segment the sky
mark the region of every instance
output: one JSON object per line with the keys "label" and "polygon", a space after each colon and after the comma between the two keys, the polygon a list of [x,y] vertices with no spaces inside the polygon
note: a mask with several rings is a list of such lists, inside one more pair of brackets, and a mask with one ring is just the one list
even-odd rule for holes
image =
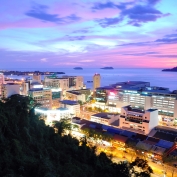
{"label": "sky", "polygon": [[177,1],[175,0],[82,0],[5,0],[1,2],[0,11],[1,16],[0,21],[0,69],[11,68],[59,68],[63,67],[68,68],[72,68],[77,66],[91,68],[111,66],[117,68],[171,68],[177,66]]}

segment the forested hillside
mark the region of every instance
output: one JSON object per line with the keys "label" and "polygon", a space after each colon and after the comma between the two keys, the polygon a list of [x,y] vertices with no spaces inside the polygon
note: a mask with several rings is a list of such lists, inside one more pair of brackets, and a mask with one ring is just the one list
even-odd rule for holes
{"label": "forested hillside", "polygon": [[95,148],[89,149],[84,141],[80,146],[78,140],[74,139],[70,136],[61,136],[58,134],[54,133],[54,129],[45,125],[43,121],[38,119],[38,117],[34,113],[34,102],[28,97],[24,97],[19,95],[15,95],[4,102],[0,102],[0,176],[3,177],[119,177],[128,177],[130,172],[130,167],[125,164],[118,164],[112,163],[110,159],[103,153],[98,156],[95,155]]}

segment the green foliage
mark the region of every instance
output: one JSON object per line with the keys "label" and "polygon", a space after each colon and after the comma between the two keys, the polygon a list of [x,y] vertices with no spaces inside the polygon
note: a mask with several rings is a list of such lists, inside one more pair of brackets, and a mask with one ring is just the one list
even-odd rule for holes
{"label": "green foliage", "polygon": [[39,120],[38,116],[34,114],[35,103],[31,98],[18,95],[15,95],[10,98],[0,103],[0,176],[3,177],[96,177],[100,176],[103,177],[118,177],[116,176],[126,177],[130,177],[130,167],[126,164],[119,164],[113,163],[103,152],[97,157],[95,153],[95,147],[91,148],[88,147],[85,139],[79,144],[78,140],[73,138],[69,135],[61,136],[64,127],[69,129],[71,127],[65,122],[60,122],[55,125],[59,130],[59,133],[55,133],[54,128],[45,125],[44,120]]}

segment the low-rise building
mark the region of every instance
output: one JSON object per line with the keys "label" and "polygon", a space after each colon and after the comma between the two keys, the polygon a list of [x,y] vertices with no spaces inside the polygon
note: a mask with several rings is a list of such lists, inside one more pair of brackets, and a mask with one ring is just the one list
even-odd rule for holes
{"label": "low-rise building", "polygon": [[118,114],[106,113],[96,113],[98,114],[91,115],[91,119],[90,120],[94,122],[96,122],[102,124],[109,125],[119,119],[119,115]]}
{"label": "low-rise building", "polygon": [[11,96],[12,95],[16,94],[20,94],[20,85],[18,84],[11,83],[7,84],[3,84],[1,87],[1,94],[2,98],[7,98]]}
{"label": "low-rise building", "polygon": [[46,121],[44,122],[48,125],[52,125],[52,122],[55,121],[60,121],[62,119],[66,119],[71,118],[71,113],[69,109],[65,108],[61,108],[61,107],[56,109],[52,109],[44,108],[40,107],[42,108],[35,108],[35,112],[36,114],[40,114],[40,117]]}
{"label": "low-rise building", "polygon": [[77,116],[80,115],[80,105],[77,101],[67,100],[63,100],[61,101],[60,102],[60,106],[64,108],[68,108],[73,116]]}
{"label": "low-rise building", "polygon": [[153,128],[157,126],[159,121],[158,116],[158,111],[157,109],[153,109],[143,110],[137,109],[130,106],[124,106],[126,107],[122,107],[121,112],[119,123],[119,125],[122,129],[126,129],[127,130],[132,131],[143,134],[149,134],[149,133]]}

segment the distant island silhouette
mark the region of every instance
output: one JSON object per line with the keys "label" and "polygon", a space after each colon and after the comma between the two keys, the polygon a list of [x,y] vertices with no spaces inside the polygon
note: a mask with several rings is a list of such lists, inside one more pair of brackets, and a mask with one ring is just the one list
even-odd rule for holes
{"label": "distant island silhouette", "polygon": [[102,67],[104,68],[99,68],[102,69],[115,69],[112,67]]}
{"label": "distant island silhouette", "polygon": [[84,68],[80,67],[76,67],[72,69],[78,70],[82,70]]}
{"label": "distant island silhouette", "polygon": [[177,67],[175,67],[171,69],[164,69],[161,71],[173,72],[177,72]]}

